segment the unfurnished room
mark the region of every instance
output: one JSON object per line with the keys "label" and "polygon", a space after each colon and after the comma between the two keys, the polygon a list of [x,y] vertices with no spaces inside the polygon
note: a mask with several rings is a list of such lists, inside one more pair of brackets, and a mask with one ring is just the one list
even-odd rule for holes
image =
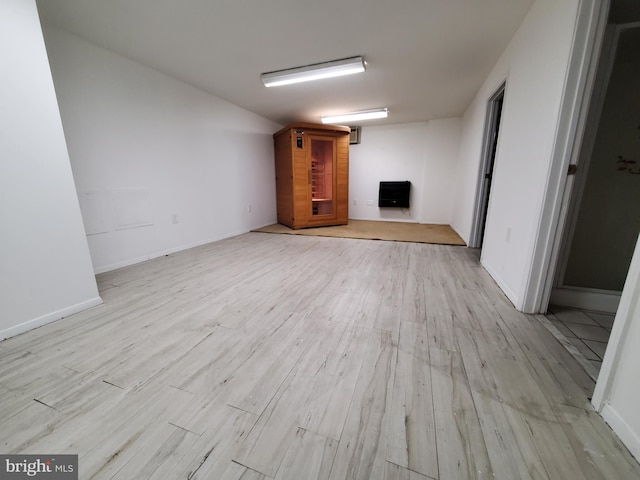
{"label": "unfurnished room", "polygon": [[640,357],[640,60],[640,6],[636,0],[456,0],[248,1],[0,0],[0,472],[0,478],[278,480],[640,479],[640,386],[636,378]]}

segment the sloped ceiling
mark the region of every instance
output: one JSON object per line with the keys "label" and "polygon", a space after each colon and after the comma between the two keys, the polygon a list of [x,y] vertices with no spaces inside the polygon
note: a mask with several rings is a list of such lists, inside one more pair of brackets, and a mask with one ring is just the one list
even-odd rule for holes
{"label": "sloped ceiling", "polygon": [[[462,114],[528,12],[534,0],[322,0],[39,0],[38,5],[44,28],[59,28],[176,78],[281,124],[296,121],[318,122],[321,115],[381,107],[390,108],[390,118],[372,123],[400,123],[458,116]],[[278,88],[265,88],[260,81],[260,73],[348,57],[363,55],[368,65],[364,74]]]}

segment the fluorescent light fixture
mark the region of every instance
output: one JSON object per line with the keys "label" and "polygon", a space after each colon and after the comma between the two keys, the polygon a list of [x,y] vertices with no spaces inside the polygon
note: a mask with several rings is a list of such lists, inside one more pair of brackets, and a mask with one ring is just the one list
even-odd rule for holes
{"label": "fluorescent light fixture", "polygon": [[355,112],[337,115],[327,116],[322,116],[321,120],[323,124],[338,124],[355,122],[365,120],[387,118],[388,116],[388,108],[380,108],[371,110]]}
{"label": "fluorescent light fixture", "polygon": [[358,56],[344,59],[321,63],[289,69],[265,73],[261,74],[261,80],[266,87],[280,86],[309,81],[359,73],[365,71],[365,63],[363,57]]}

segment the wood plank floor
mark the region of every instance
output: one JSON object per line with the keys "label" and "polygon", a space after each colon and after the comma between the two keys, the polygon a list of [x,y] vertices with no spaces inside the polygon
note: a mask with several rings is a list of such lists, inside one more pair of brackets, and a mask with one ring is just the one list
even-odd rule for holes
{"label": "wood plank floor", "polygon": [[437,245],[250,233],[98,276],[99,286],[105,304],[0,343],[0,450],[4,453],[78,453],[81,479],[364,479],[640,479],[640,467],[588,403],[595,384],[537,318],[516,312],[480,265],[472,249]]}

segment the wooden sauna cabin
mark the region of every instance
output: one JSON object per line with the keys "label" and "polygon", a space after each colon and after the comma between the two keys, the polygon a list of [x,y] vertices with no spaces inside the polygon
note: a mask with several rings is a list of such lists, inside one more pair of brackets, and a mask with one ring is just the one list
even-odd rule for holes
{"label": "wooden sauna cabin", "polygon": [[295,229],[310,227],[348,224],[349,153],[350,127],[304,123],[292,123],[274,134],[276,172],[277,222]]}

